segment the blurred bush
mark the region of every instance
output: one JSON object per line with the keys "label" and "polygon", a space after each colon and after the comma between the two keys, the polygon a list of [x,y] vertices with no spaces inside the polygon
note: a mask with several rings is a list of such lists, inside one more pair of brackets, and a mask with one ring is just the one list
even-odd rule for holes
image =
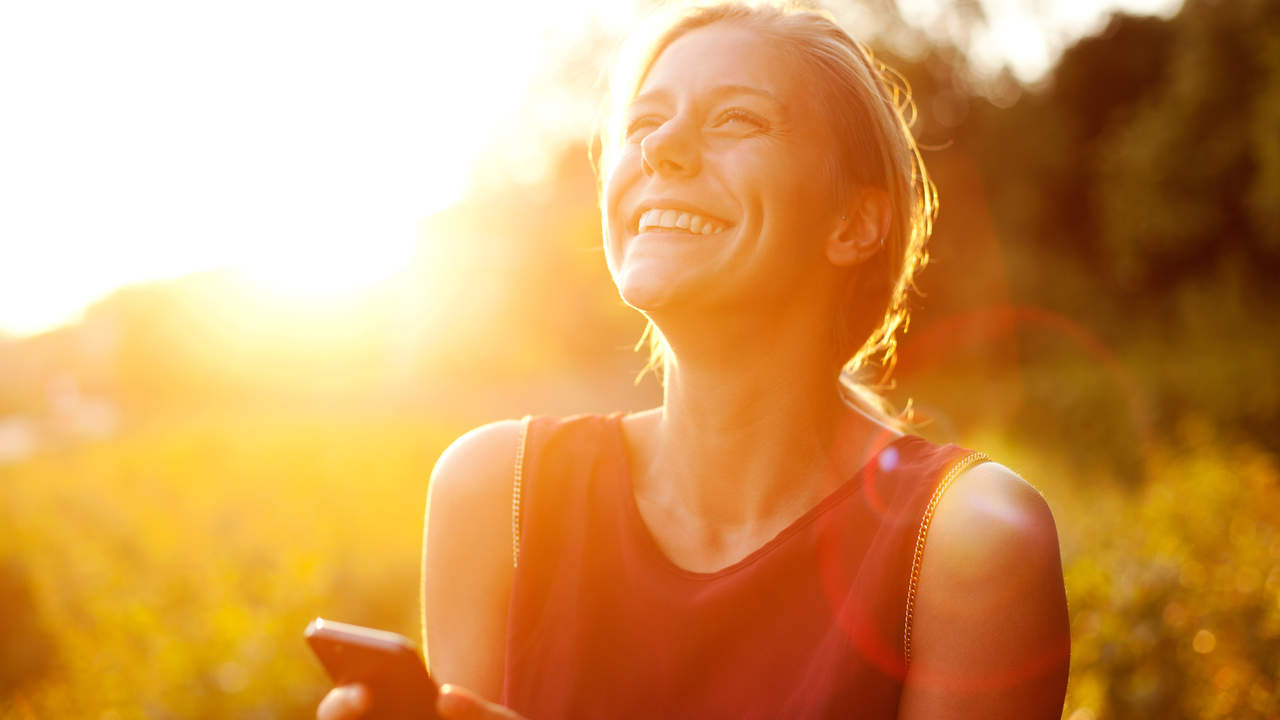
{"label": "blurred bush", "polygon": [[59,648],[44,621],[25,564],[13,557],[0,557],[0,616],[5,618],[7,629],[0,637],[0,698],[15,697],[49,678],[57,659]]}
{"label": "blurred bush", "polygon": [[302,640],[302,630],[315,615],[386,628],[420,638],[416,597],[426,480],[435,457],[457,432],[421,422],[270,420],[241,416],[140,428],[110,442],[69,449],[0,470],[0,580],[5,626],[0,638],[0,718],[310,718],[329,683]]}
{"label": "blurred bush", "polygon": [[[1159,444],[1146,458],[1149,482],[1136,490],[1101,471],[1085,477],[1073,476],[1022,447],[1005,447],[999,455],[1040,487],[1054,509],[1061,536],[1072,626],[1071,674],[1065,718],[1273,718],[1280,714],[1280,490],[1280,463],[1275,455],[1248,443],[1226,443],[1203,417],[1181,422],[1173,442]],[[977,441],[997,447],[1002,440],[992,437]]]}

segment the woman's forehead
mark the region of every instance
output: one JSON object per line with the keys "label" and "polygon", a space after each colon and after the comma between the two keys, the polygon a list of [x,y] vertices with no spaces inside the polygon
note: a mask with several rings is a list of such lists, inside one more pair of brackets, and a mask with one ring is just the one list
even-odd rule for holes
{"label": "woman's forehead", "polygon": [[775,41],[749,28],[723,24],[715,24],[690,31],[674,40],[654,61],[636,95],[636,99],[665,95],[698,94],[731,88],[760,95],[783,104],[790,104],[796,91],[803,85],[794,56],[781,50]]}

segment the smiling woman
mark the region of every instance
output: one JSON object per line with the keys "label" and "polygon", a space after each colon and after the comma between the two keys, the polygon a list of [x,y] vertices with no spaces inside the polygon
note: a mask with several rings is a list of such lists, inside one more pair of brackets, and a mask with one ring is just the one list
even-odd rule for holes
{"label": "smiling woman", "polygon": [[[896,329],[905,321],[907,293],[913,276],[925,262],[924,250],[937,206],[935,192],[903,116],[911,99],[894,74],[832,22],[816,22],[810,13],[778,13],[772,23],[741,23],[750,14],[740,13],[737,36],[718,39],[723,47],[707,49],[709,59],[669,57],[682,33],[734,13],[697,13],[653,35],[637,34],[623,60],[613,96],[612,123],[606,127],[604,167],[614,167],[615,155],[637,150],[675,100],[657,73],[696,67],[709,85],[703,99],[714,104],[694,111],[719,113],[702,119],[706,138],[721,138],[714,149],[761,148],[782,155],[783,164],[757,170],[770,178],[776,172],[795,174],[773,190],[785,210],[811,221],[841,207],[839,221],[862,233],[863,246],[838,261],[841,267],[860,265],[859,273],[836,270],[838,289],[832,324],[834,351],[845,362],[842,386],[848,399],[882,412],[884,403],[855,380],[878,355],[891,366]],[[721,51],[741,44],[743,33],[756,35],[752,66],[758,76],[739,83],[727,82],[739,68]],[[652,321],[649,328],[653,364],[662,366],[670,347]],[[650,142],[655,153],[665,156],[671,148],[661,133]],[[787,221],[775,210],[771,215],[784,228]],[[715,157],[722,165],[741,159]],[[844,206],[852,196],[858,198],[854,206]],[[784,189],[794,194],[791,198],[778,195]],[[721,172],[737,172],[727,164]],[[867,102],[879,96],[883,103]]]}
{"label": "smiling woman", "polygon": [[[445,717],[576,717],[1057,718],[1062,710],[1069,645],[1063,580],[1053,519],[1042,497],[1019,477],[978,452],[913,436],[855,379],[873,356],[889,354],[935,213],[934,196],[887,69],[824,13],[723,3],[680,10],[639,41],[643,49],[631,71],[615,76],[618,102],[604,144],[601,196],[605,256],[622,300],[647,316],[664,385],[663,405],[643,412],[508,420],[480,427],[458,439],[440,458],[431,478],[423,561],[423,618],[429,668],[446,685],[437,708]],[[332,692],[320,709],[322,719],[359,716],[361,696],[350,686]]]}
{"label": "smiling woman", "polygon": [[[811,279],[816,252],[803,253],[790,238],[818,235],[816,223],[829,221],[831,213],[814,206],[832,202],[822,190],[822,145],[813,142],[820,123],[793,82],[781,50],[748,29],[710,27],[673,43],[651,68],[624,121],[626,129],[605,184],[606,256],[623,299],[661,325],[723,307],[759,309],[795,296],[799,284]],[[687,231],[674,227],[687,213],[702,219],[708,238],[690,243]]]}

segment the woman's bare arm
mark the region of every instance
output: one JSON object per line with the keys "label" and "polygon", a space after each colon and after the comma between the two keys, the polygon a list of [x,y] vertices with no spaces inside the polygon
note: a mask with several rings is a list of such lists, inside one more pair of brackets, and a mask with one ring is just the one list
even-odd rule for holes
{"label": "woman's bare arm", "polygon": [[512,420],[489,424],[470,431],[452,443],[436,463],[429,485],[423,552],[423,623],[425,648],[429,669],[438,682],[460,685],[485,698],[497,700],[502,688],[508,599],[513,576],[511,530],[513,464],[520,433],[520,422]]}
{"label": "woman's bare arm", "polygon": [[898,716],[903,720],[954,720],[983,719],[1058,720],[1061,716],[1067,679],[1070,641],[1066,600],[1057,535],[1052,515],[1042,496],[1015,474],[997,463],[984,463],[959,476],[939,501],[925,545],[912,621],[911,659]]}

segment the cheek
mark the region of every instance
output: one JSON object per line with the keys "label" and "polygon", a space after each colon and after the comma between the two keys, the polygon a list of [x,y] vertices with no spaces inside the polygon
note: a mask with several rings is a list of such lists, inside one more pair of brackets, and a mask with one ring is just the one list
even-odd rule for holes
{"label": "cheek", "polygon": [[828,228],[832,218],[841,215],[834,200],[834,193],[820,159],[799,157],[783,166],[775,167],[773,177],[780,179],[775,184],[774,200],[795,233],[807,237]]}
{"label": "cheek", "polygon": [[620,212],[618,208],[619,195],[617,191],[616,176],[612,175],[606,178],[602,191],[601,222],[603,247],[607,264],[611,272],[616,274],[617,266],[620,255],[620,236],[621,230],[617,218]]}
{"label": "cheek", "polygon": [[616,263],[620,257],[622,240],[626,222],[622,202],[629,188],[633,186],[636,173],[631,167],[625,150],[621,150],[611,167],[607,169],[601,192],[602,204],[602,237],[607,260],[611,270],[616,270]]}

